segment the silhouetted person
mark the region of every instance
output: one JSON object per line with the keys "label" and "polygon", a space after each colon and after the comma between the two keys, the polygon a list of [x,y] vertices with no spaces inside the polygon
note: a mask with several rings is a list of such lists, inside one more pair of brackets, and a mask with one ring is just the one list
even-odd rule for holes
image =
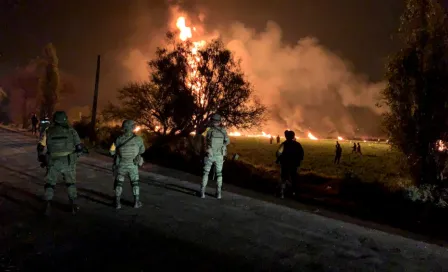
{"label": "silhouetted person", "polygon": [[340,162],[341,157],[342,153],[342,149],[338,141],[336,141],[336,146],[335,146],[336,148],[335,153],[334,164],[339,164]]}
{"label": "silhouetted person", "polygon": [[356,153],[357,152],[357,148],[356,143],[353,143],[352,152],[352,153]]}
{"label": "silhouetted person", "polygon": [[356,152],[360,154],[361,155],[362,155],[360,143],[358,141],[357,145]]}
{"label": "silhouetted person", "polygon": [[270,139],[270,144],[273,144],[273,136],[271,136]]}
{"label": "silhouetted person", "polygon": [[38,121],[39,121],[35,113],[34,113],[31,118],[32,130],[32,134],[35,135],[37,134],[37,129]]}
{"label": "silhouetted person", "polygon": [[298,182],[298,170],[304,157],[304,151],[300,143],[294,140],[295,136],[295,132],[286,130],[285,135],[286,140],[280,146],[276,153],[277,159],[276,163],[279,163],[281,166],[281,198],[285,197],[284,196],[284,191],[286,186],[286,182],[289,181],[291,182],[294,196],[297,192]]}
{"label": "silhouetted person", "polygon": [[280,142],[280,137],[279,134],[276,138],[276,141],[278,145]]}

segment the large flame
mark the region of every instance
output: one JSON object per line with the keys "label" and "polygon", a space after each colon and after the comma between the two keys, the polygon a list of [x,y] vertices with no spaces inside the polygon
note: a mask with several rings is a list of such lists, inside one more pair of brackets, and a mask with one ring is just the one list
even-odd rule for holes
{"label": "large flame", "polygon": [[[202,80],[198,75],[198,64],[200,63],[201,59],[198,54],[198,50],[204,47],[206,43],[204,40],[192,42],[192,48],[191,53],[187,57],[187,61],[190,69],[186,84],[193,91],[199,105],[204,106],[205,100],[205,95],[203,91],[203,84]],[[192,38],[192,31],[191,27],[186,26],[186,21],[185,17],[180,16],[177,20],[176,25],[180,32],[179,37],[181,41],[186,41]]]}
{"label": "large flame", "polygon": [[341,137],[339,136],[338,136],[337,139],[341,141],[345,140]]}
{"label": "large flame", "polygon": [[446,150],[447,150],[447,146],[445,144],[442,140],[438,140],[436,143],[436,144],[438,151],[442,152]]}
{"label": "large flame", "polygon": [[314,140],[318,140],[318,138],[316,138],[310,131],[307,136],[308,136],[309,139]]}

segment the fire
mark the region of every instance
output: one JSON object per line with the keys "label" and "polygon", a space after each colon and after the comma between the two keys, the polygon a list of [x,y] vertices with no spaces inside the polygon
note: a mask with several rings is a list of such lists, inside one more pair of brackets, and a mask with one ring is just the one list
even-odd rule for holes
{"label": "fire", "polygon": [[239,132],[231,132],[230,131],[229,136],[233,136],[238,137],[243,135]]}
{"label": "fire", "polygon": [[310,131],[308,134],[308,138],[312,140],[318,140],[318,138],[316,138]]}
{"label": "fire", "polygon": [[[204,47],[206,43],[204,40],[192,42],[193,47],[190,54],[187,56],[187,60],[190,70],[188,78],[186,83],[188,87],[192,89],[197,98],[197,103],[204,107],[205,99],[205,95],[203,91],[203,84],[201,78],[198,77],[198,64],[200,63],[201,59],[198,53],[198,50]],[[186,26],[186,21],[185,17],[178,17],[176,25],[180,32],[179,37],[181,41],[186,41],[192,38],[192,31],[191,27]]]}
{"label": "fire", "polygon": [[439,152],[442,152],[447,150],[447,146],[445,144],[442,140],[438,140],[436,143],[437,148]]}
{"label": "fire", "polygon": [[133,131],[134,133],[135,131],[135,133],[140,131],[141,130],[141,126],[136,126]]}
{"label": "fire", "polygon": [[345,140],[341,137],[339,136],[338,136],[337,139],[341,141]]}

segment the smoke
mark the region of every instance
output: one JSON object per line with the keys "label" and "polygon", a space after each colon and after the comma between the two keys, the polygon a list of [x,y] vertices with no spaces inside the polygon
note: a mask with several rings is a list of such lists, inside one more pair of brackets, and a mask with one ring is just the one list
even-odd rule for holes
{"label": "smoke", "polygon": [[376,117],[381,111],[376,107],[381,89],[386,85],[382,82],[374,83],[369,81],[364,77],[354,73],[349,63],[319,43],[315,37],[305,37],[293,45],[283,44],[281,28],[275,22],[269,21],[264,31],[259,33],[252,29],[246,27],[241,23],[235,23],[231,26],[229,31],[223,32],[223,37],[227,42],[227,46],[241,60],[242,67],[256,91],[258,96],[269,106],[271,119],[267,125],[272,131],[280,132],[287,128],[294,129],[304,133],[309,130],[320,133],[323,137],[331,134],[354,135],[361,124],[357,123],[352,116],[354,108],[368,108],[372,113],[372,120],[362,120],[368,123],[378,121]]}
{"label": "smoke", "polygon": [[[220,36],[228,47],[241,61],[242,68],[249,80],[253,85],[257,95],[269,108],[269,120],[264,129],[268,133],[277,134],[288,128],[304,133],[310,131],[322,137],[339,135],[350,136],[361,133],[378,135],[380,109],[376,107],[380,90],[386,86],[383,82],[369,82],[366,77],[356,74],[350,63],[320,44],[316,37],[304,37],[295,44],[286,44],[282,42],[282,31],[275,22],[268,21],[263,32],[258,32],[239,22],[217,29],[207,29],[207,18],[202,12],[193,16],[183,13],[179,8],[173,7],[168,14],[166,27],[151,33],[151,38],[146,40],[146,44],[131,48],[120,56],[120,61],[129,73],[129,80],[148,80],[147,61],[152,58],[156,47],[162,45],[166,31],[175,29],[175,19],[179,16],[186,16],[188,20],[187,24],[197,27],[192,39],[200,40]],[[149,19],[143,16],[137,18],[138,25],[150,25]],[[141,42],[141,35],[148,35],[148,30],[144,33],[137,34]],[[361,109],[363,113],[362,118],[358,114]]]}

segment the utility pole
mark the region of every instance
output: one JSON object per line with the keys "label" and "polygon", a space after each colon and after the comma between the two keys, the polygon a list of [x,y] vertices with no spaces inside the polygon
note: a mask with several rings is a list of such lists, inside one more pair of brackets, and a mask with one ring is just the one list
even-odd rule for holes
{"label": "utility pole", "polygon": [[94,92],[92,109],[91,120],[91,128],[90,141],[93,142],[96,140],[96,134],[95,130],[96,122],[97,106],[98,96],[99,85],[100,67],[101,58],[99,54],[97,57],[97,64],[95,82],[95,87]]}

